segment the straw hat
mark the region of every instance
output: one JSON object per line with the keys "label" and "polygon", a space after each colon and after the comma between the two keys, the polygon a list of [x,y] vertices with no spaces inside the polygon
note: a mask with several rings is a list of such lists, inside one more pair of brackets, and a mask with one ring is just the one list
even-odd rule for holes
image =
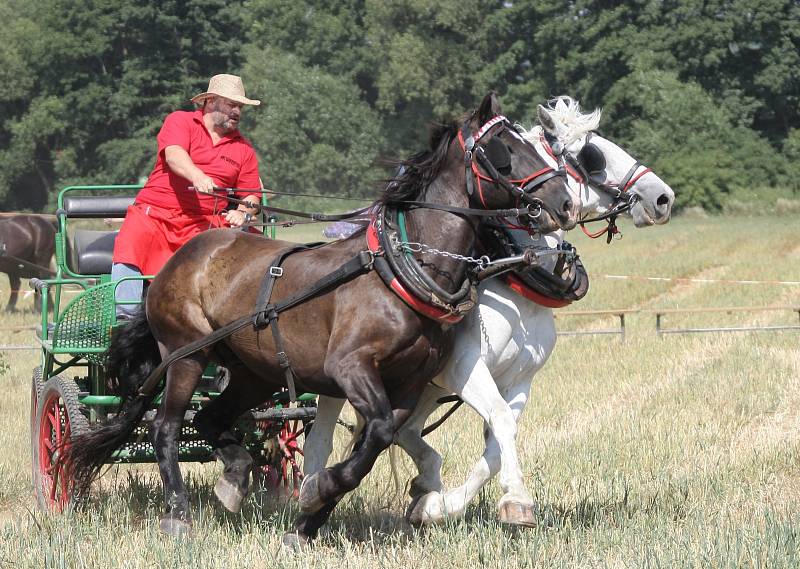
{"label": "straw hat", "polygon": [[245,89],[241,77],[228,74],[219,74],[214,76],[210,79],[207,91],[197,95],[190,100],[199,106],[208,96],[213,95],[221,96],[236,102],[243,104],[257,106],[261,104],[260,100],[249,99],[245,95]]}

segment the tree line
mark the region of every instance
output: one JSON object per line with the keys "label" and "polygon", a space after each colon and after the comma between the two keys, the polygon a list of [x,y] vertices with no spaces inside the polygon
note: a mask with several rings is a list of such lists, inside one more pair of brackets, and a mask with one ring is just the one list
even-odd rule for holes
{"label": "tree line", "polygon": [[662,175],[676,191],[678,205],[720,209],[727,194],[741,188],[782,187],[789,194],[800,190],[800,3],[796,0],[502,0],[309,0],[291,3],[277,0],[141,0],[137,2],[44,0],[34,3],[6,0],[0,5],[0,126],[0,205],[5,209],[51,209],[57,189],[69,184],[134,183],[148,174],[154,162],[155,136],[166,113],[191,107],[189,97],[205,90],[209,76],[222,72],[242,74],[249,96],[262,99],[264,105],[244,112],[242,130],[258,150],[267,186],[275,190],[371,197],[393,162],[425,145],[425,123],[471,109],[491,88],[499,93],[508,117],[530,126],[537,104],[566,93],[580,100],[585,109],[604,108],[601,129]]}

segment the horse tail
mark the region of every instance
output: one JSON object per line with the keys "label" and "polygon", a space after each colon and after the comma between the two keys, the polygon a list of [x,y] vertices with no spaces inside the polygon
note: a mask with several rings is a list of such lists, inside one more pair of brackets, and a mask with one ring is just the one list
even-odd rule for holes
{"label": "horse tail", "polygon": [[145,312],[141,309],[127,325],[116,330],[105,359],[107,376],[124,400],[117,415],[87,432],[76,434],[64,452],[75,481],[75,488],[78,495],[85,493],[102,468],[111,458],[114,452],[126,442],[150,406],[157,392],[139,394],[138,389],[151,372],[161,361],[160,351],[150,329]]}
{"label": "horse tail", "polygon": [[108,386],[125,400],[134,398],[143,382],[161,361],[161,357],[156,340],[153,336],[144,308],[135,313],[128,324],[115,330],[105,360],[105,367]]}

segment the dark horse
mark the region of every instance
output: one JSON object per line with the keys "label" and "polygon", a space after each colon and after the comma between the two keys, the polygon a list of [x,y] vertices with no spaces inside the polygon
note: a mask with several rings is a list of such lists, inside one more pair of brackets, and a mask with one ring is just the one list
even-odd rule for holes
{"label": "dark horse", "polygon": [[[414,408],[421,391],[443,364],[449,348],[449,324],[420,314],[385,285],[377,269],[369,271],[280,314],[279,327],[298,389],[348,399],[365,421],[363,433],[347,459],[306,479],[300,493],[301,515],[284,542],[291,545],[303,544],[313,537],[345,493],[356,488]],[[472,254],[478,220],[474,211],[457,215],[430,207],[509,207],[521,200],[539,207],[537,219],[544,231],[575,226],[577,208],[561,177],[543,174],[547,165],[500,114],[492,94],[463,124],[442,125],[431,135],[431,149],[405,161],[405,170],[379,201],[382,211],[405,208],[408,241],[428,245],[417,256],[422,270],[446,294],[454,295],[467,274],[464,260],[440,253]],[[274,266],[276,257],[294,245],[227,229],[203,232],[180,249],[153,281],[146,299],[146,315],[133,320],[111,346],[107,371],[132,392],[120,414],[96,430],[74,440],[68,454],[79,488],[86,488],[111,453],[125,441],[152,401],[154,394],[137,392],[138,386],[166,354],[197,340],[239,318],[253,313],[263,276]],[[271,332],[248,325],[219,343],[176,362],[168,369],[163,398],[150,430],[165,491],[167,511],[161,522],[161,530],[175,535],[191,531],[187,492],[179,468],[176,443],[188,404],[206,363],[214,360],[229,368],[231,379],[223,393],[196,415],[194,424],[225,465],[214,491],[225,507],[237,512],[247,492],[252,459],[230,430],[235,420],[244,412],[268,400],[276,390],[287,384]],[[279,302],[353,260],[367,249],[364,229],[345,240],[291,254],[282,262],[283,276],[276,279],[271,302]],[[499,178],[486,175],[489,166],[475,167],[477,153],[494,154]],[[474,153],[466,152],[460,138],[475,142]],[[409,207],[408,200],[427,203],[429,207]],[[391,254],[385,249],[377,249],[377,257]]]}
{"label": "dark horse", "polygon": [[[54,253],[56,228],[55,221],[36,215],[20,214],[0,219],[0,271],[8,274],[11,292],[6,311],[15,312],[22,278],[46,278],[52,276],[50,263]],[[41,297],[37,295],[35,299],[35,310],[41,310]]]}

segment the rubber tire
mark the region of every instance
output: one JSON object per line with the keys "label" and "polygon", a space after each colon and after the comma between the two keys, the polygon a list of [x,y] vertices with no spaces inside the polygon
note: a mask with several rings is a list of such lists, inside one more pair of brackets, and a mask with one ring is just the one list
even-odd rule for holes
{"label": "rubber tire", "polygon": [[[45,383],[39,397],[33,446],[34,450],[34,489],[39,509],[49,512],[61,512],[73,499],[73,484],[68,465],[60,464],[56,457],[57,475],[54,482],[48,471],[55,452],[50,453],[43,443],[45,433],[48,439],[57,443],[66,442],[73,437],[89,430],[89,422],[81,411],[78,385],[72,380],[56,376]],[[57,409],[59,421],[60,433],[54,435],[54,425],[48,413]]]}
{"label": "rubber tire", "polygon": [[41,366],[37,366],[32,373],[30,404],[30,416],[29,423],[31,451],[31,483],[35,482],[35,474],[36,436],[37,429],[35,428],[38,409],[39,396],[43,390],[45,382],[42,377],[42,370]]}

